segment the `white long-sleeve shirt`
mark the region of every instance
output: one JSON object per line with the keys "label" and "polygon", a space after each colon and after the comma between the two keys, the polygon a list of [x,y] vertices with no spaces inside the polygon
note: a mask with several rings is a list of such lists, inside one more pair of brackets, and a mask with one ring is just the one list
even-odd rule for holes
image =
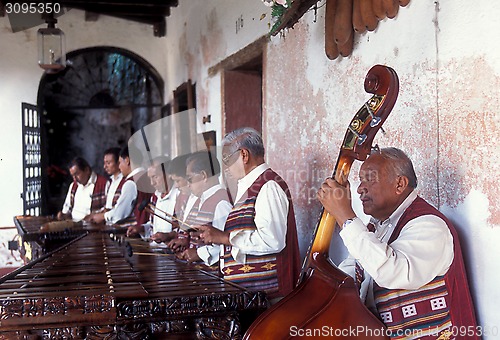
{"label": "white long-sleeve shirt", "polygon": [[361,286],[360,295],[369,307],[374,306],[373,297],[373,280],[382,287],[390,289],[416,289],[428,283],[437,276],[445,274],[453,260],[453,238],[444,220],[434,215],[423,215],[411,220],[404,226],[399,235],[391,244],[387,244],[399,220],[405,211],[418,195],[413,191],[393,213],[386,221],[370,220],[376,228],[375,232],[370,232],[358,217],[341,230],[340,235],[349,252],[349,257],[340,264],[339,268],[355,278],[355,265],[356,259],[364,270],[365,278]]}
{"label": "white long-sleeve shirt", "polygon": [[[169,219],[171,219],[163,213],[163,211],[173,216],[176,200],[178,195],[180,191],[177,187],[173,187],[168,193],[168,194],[161,198],[162,194],[158,190],[154,194],[157,198],[155,205],[155,214]],[[172,231],[172,224],[157,216],[152,215],[152,220],[144,225],[146,235],[153,235],[158,232],[167,233]]]}
{"label": "white long-sleeve shirt", "polygon": [[[123,185],[121,189],[121,193],[114,207],[109,211],[104,214],[105,220],[110,223],[115,223],[123,219],[128,217],[132,214],[136,201],[138,191],[136,183],[132,180],[127,180]],[[127,179],[131,178],[137,173],[144,170],[141,168],[137,168],[132,171],[126,178]]]}
{"label": "white long-sleeve shirt", "polygon": [[71,193],[74,181],[69,186],[68,192],[62,209],[62,213],[65,214],[71,213],[72,219],[75,221],[80,221],[84,218],[91,213],[92,196],[97,178],[96,173],[92,171],[91,175],[89,179],[85,185],[77,183],[77,189],[75,193],[74,200],[74,206],[71,205]]}
{"label": "white long-sleeve shirt", "polygon": [[[229,238],[232,248],[231,253],[233,257],[238,263],[246,263],[246,254],[253,255],[262,255],[275,253],[279,253],[286,245],[287,220],[288,216],[289,202],[286,194],[276,181],[270,180],[263,185],[257,196],[255,204],[255,216],[254,220],[257,230],[242,230],[232,231]],[[260,175],[270,167],[264,163],[255,168],[244,177],[238,181],[238,186],[236,198],[236,203],[241,198]]]}

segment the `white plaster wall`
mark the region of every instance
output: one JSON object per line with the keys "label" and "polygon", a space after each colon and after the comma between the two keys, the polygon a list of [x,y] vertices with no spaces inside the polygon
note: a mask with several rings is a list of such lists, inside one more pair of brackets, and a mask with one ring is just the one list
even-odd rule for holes
{"label": "white plaster wall", "polygon": [[[22,214],[22,202],[20,195],[22,187],[21,101],[36,104],[39,81],[44,72],[37,66],[37,30],[46,25],[13,34],[7,17],[0,17],[0,84],[0,115],[3,129],[0,135],[0,226],[13,225],[13,215]],[[148,61],[165,79],[166,73],[166,49],[165,38],[157,38],[153,36],[153,29],[149,26],[100,15],[98,22],[85,22],[83,11],[71,10],[59,18],[57,26],[65,32],[68,52],[78,49],[96,46],[114,46],[130,50]]]}
{"label": "white plaster wall", "polygon": [[443,129],[440,167],[442,174],[440,183],[442,211],[451,218],[461,233],[462,243],[467,251],[468,273],[473,279],[471,284],[476,302],[479,319],[487,330],[493,327],[500,327],[500,290],[497,283],[500,278],[497,260],[500,256],[498,244],[500,240],[500,204],[498,198],[500,183],[496,175],[500,170],[500,144],[498,137],[500,130],[500,114],[498,108],[500,104],[500,46],[498,42],[498,18],[500,14],[500,3],[483,1],[448,1],[440,1],[438,17],[439,31],[437,38],[439,49],[439,66],[438,105],[443,112],[441,122]]}

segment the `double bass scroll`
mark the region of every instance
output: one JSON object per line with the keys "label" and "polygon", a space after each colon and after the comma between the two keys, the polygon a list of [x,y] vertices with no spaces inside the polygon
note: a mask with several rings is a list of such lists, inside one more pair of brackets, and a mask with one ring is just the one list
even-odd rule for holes
{"label": "double bass scroll", "polygon": [[[243,339],[287,339],[304,336],[315,338],[348,338],[353,334],[355,339],[387,339],[384,324],[367,309],[360,299],[354,280],[331,263],[329,259],[329,248],[336,221],[330,214],[323,209],[320,219],[316,227],[313,240],[305,260],[297,287],[290,293],[260,316],[251,326]],[[354,160],[364,161],[371,152],[374,137],[390,113],[396,101],[399,89],[399,82],[396,72],[390,67],[375,64],[366,75],[364,85],[365,91],[373,95],[355,114],[347,129],[332,177],[340,184],[345,185]]]}

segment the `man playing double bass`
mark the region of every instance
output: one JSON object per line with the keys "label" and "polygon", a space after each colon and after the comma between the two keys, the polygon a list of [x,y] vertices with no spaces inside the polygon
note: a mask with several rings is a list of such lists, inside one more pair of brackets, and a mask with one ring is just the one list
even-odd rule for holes
{"label": "man playing double bass", "polygon": [[[338,267],[353,276],[358,285],[361,297],[369,308],[377,314],[388,328],[388,334],[392,337],[427,339],[479,339],[473,307],[465,272],[459,241],[454,228],[446,217],[416,194],[417,179],[411,161],[403,151],[395,148],[386,148],[370,156],[362,165],[359,173],[360,183],[358,189],[364,212],[372,217],[367,227],[355,214],[351,205],[349,185],[345,188],[330,178],[323,183],[317,195],[324,207],[336,220],[341,227],[340,235],[350,254]],[[471,330],[464,337],[463,329]]]}

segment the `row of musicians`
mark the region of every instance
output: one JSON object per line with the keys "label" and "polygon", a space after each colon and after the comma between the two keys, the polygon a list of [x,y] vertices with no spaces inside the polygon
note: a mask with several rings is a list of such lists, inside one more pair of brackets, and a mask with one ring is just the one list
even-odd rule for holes
{"label": "row of musicians", "polygon": [[[239,183],[233,205],[227,190],[219,182],[221,168],[217,159],[209,152],[200,152],[177,157],[169,161],[159,157],[152,160],[147,169],[132,166],[127,146],[121,150],[118,158],[114,149],[105,151],[104,168],[110,176],[110,180],[93,172],[87,162],[77,157],[71,164],[69,169],[74,181],[70,186],[62,211],[58,215],[59,219],[69,218],[97,223],[115,223],[132,222],[127,231],[128,236],[141,236],[166,245],[177,253],[178,257],[193,262],[203,261],[207,266],[218,266],[225,279],[239,284],[249,289],[266,291],[271,300],[289,294],[297,280],[300,268],[299,251],[293,206],[289,190],[285,181],[265,163],[263,142],[259,133],[252,128],[241,128],[226,135],[223,141],[222,160],[225,174]],[[146,173],[155,194],[147,193],[143,182]]]}
{"label": "row of musicians", "polygon": [[[338,266],[355,279],[362,300],[383,322],[393,334],[419,334],[418,339],[445,339],[464,326],[468,329],[478,330],[458,236],[452,224],[436,209],[416,194],[417,178],[411,160],[403,151],[396,148],[376,149],[360,167],[358,192],[365,214],[372,216],[367,226],[353,211],[349,186],[343,186],[328,177],[318,190],[317,197],[325,209],[337,222],[341,230],[339,234],[350,255]],[[183,187],[194,196],[178,209],[174,208],[174,214],[197,230],[192,242],[189,235],[180,233],[164,239],[175,249],[188,248],[180,253],[184,258],[195,260],[195,255],[208,264],[218,261],[213,245],[220,245],[219,266],[224,278],[251,289],[266,290],[271,300],[285,295],[291,291],[297,279],[299,267],[297,236],[292,202],[287,185],[264,161],[264,148],[261,137],[254,129],[242,128],[229,133],[223,140],[222,161],[225,173],[237,181],[239,187],[232,206],[217,181],[218,165],[214,159],[210,167],[195,155],[183,163],[186,173],[169,173],[177,186],[177,198],[181,197]],[[124,178],[131,178],[121,164],[127,162],[127,158],[120,157],[120,165]],[[144,232],[139,225],[129,230],[130,234]],[[161,194],[153,210],[160,211]],[[477,334],[468,334],[467,339],[478,339]],[[87,217],[98,222],[97,214]]]}

